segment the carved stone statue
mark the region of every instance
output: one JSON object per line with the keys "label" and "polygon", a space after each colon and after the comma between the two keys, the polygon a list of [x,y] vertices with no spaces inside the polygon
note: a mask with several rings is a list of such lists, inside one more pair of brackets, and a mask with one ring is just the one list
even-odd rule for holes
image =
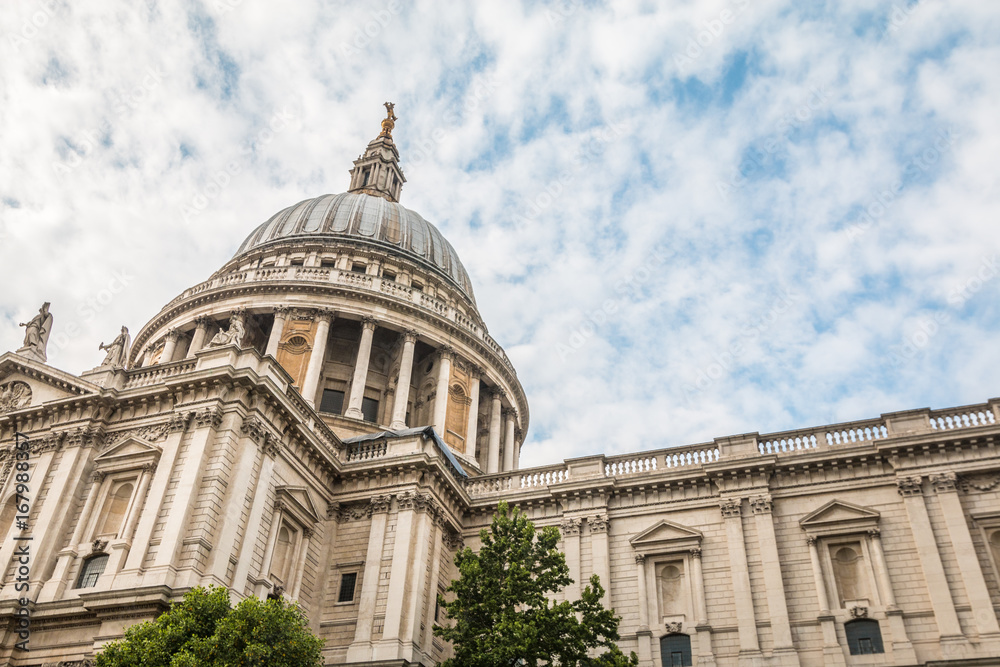
{"label": "carved stone statue", "polygon": [[18,324],[26,329],[23,346],[16,353],[42,362],[47,362],[46,349],[47,343],[52,329],[53,317],[49,312],[50,302],[45,302],[39,310],[39,314],[27,323]]}
{"label": "carved stone statue", "polygon": [[246,332],[243,320],[243,314],[240,312],[234,312],[231,316],[228,330],[220,330],[211,340],[208,347],[218,347],[226,345],[235,345],[240,348]]}
{"label": "carved stone statue", "polygon": [[0,385],[0,414],[19,409],[29,404],[31,400],[32,394],[30,386],[24,382],[18,381],[14,381]]}
{"label": "carved stone statue", "polygon": [[99,350],[103,350],[107,351],[107,356],[100,366],[115,368],[123,368],[126,366],[130,345],[130,337],[127,327],[122,326],[121,332],[110,344],[106,345],[102,342],[99,346]]}

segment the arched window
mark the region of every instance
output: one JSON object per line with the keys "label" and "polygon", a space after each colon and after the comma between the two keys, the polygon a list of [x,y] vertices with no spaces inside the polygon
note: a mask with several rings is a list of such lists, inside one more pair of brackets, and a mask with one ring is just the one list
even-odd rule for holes
{"label": "arched window", "polygon": [[105,505],[97,533],[98,536],[116,536],[123,522],[133,490],[133,485],[130,481],[122,484],[115,488]]}
{"label": "arched window", "polygon": [[270,573],[271,578],[278,580],[284,585],[287,581],[287,572],[293,541],[293,537],[292,533],[287,526],[282,525],[279,530],[277,537],[271,562]]}
{"label": "arched window", "polygon": [[687,634],[674,633],[662,637],[660,641],[661,657],[661,662],[664,667],[684,667],[692,665],[692,655],[690,638]]}
{"label": "arched window", "polygon": [[856,655],[884,653],[883,644],[878,621],[869,619],[858,619],[845,623],[845,631],[850,653]]}
{"label": "arched window", "polygon": [[12,495],[4,505],[2,511],[0,511],[0,541],[5,540],[8,532],[15,519],[16,511],[16,496]]}
{"label": "arched window", "polygon": [[846,601],[865,599],[866,595],[862,571],[863,560],[860,551],[860,544],[855,544],[833,547],[832,561],[834,576],[837,586],[840,604],[843,608]]}
{"label": "arched window", "polygon": [[87,588],[96,586],[98,579],[105,569],[109,557],[105,554],[101,554],[89,558],[83,563],[77,584],[77,588]]}

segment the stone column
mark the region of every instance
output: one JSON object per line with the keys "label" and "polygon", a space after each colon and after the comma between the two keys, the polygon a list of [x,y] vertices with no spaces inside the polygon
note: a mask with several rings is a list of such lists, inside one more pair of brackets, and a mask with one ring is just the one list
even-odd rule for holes
{"label": "stone column", "polygon": [[820,611],[817,619],[820,623],[823,636],[823,645],[824,663],[828,665],[843,666],[845,662],[843,650],[838,642],[834,617],[830,612],[830,608],[825,579],[823,575],[816,538],[810,535],[807,540],[815,583]]}
{"label": "stone column", "polygon": [[359,420],[363,419],[362,406],[367,379],[371,353],[373,334],[377,322],[372,318],[366,316],[362,321],[362,331],[350,392],[348,407],[345,413],[346,417]]}
{"label": "stone column", "polygon": [[245,595],[255,554],[256,541],[263,522],[264,513],[269,497],[274,466],[281,449],[281,442],[266,432],[261,438],[261,450],[256,454],[260,459],[260,469],[253,484],[251,508],[242,539],[237,551],[237,564],[233,577],[232,588],[241,596]]}
{"label": "stone column", "polygon": [[[592,567],[593,573],[598,575],[602,586],[605,590],[605,595],[602,599],[602,603],[607,610],[613,608],[612,599],[612,591],[610,571],[610,558],[608,533],[609,527],[609,520],[606,514],[588,517],[591,537]],[[580,582],[584,585],[590,582]]]}
{"label": "stone column", "polygon": [[869,538],[868,542],[873,559],[881,598],[886,610],[894,659],[899,664],[916,664],[917,660],[912,644],[908,638],[902,612],[897,606],[881,542],[879,528],[873,528],[868,531]]}
{"label": "stone column", "polygon": [[274,309],[274,320],[267,344],[265,354],[276,358],[278,353],[278,349],[289,312],[289,307],[280,306]]}
{"label": "stone column", "polygon": [[697,650],[698,654],[698,664],[714,667],[715,661],[711,638],[711,628],[708,622],[703,570],[702,565],[702,551],[700,547],[690,549],[691,578],[695,608],[696,621],[695,626],[698,642]]}
{"label": "stone column", "polygon": [[520,427],[515,426],[515,431],[514,466],[514,470],[519,469],[520,451],[523,440],[523,433]]}
{"label": "stone column", "polygon": [[487,473],[495,473],[499,471],[499,455],[501,435],[501,410],[502,406],[501,402],[502,392],[498,387],[491,390],[491,417],[489,433],[488,455],[487,466]]}
{"label": "stone column", "polygon": [[379,582],[390,496],[385,495],[371,497],[369,508],[371,524],[363,574],[359,609],[354,640],[347,650],[347,662],[364,662],[372,660],[372,644],[371,640],[377,593]]}
{"label": "stone column", "polygon": [[322,309],[316,312],[317,329],[304,380],[301,389],[301,394],[303,398],[311,407],[315,408],[316,395],[325,360],[325,354],[330,326],[334,316],[333,311]]}
{"label": "stone column", "polygon": [[447,411],[449,396],[449,389],[451,362],[454,351],[451,347],[444,346],[438,350],[438,366],[432,424],[439,435],[443,438],[445,434]]}
{"label": "stone column", "polygon": [[297,556],[295,562],[295,568],[292,574],[293,585],[290,591],[290,596],[292,600],[297,600],[299,596],[309,549],[314,531],[309,528],[305,528],[299,545]]}
{"label": "stone column", "polygon": [[769,496],[761,495],[750,499],[750,504],[754,517],[758,535],[758,543],[761,555],[767,601],[772,632],[773,652],[772,664],[799,666],[799,660],[793,644],[787,608],[786,596],[782,576],[775,532],[772,517],[772,501]]}
{"label": "stone column", "polygon": [[565,554],[570,577],[573,581],[563,591],[564,599],[574,601],[580,598],[583,585],[581,581],[582,577],[580,557],[580,538],[581,518],[567,518],[562,521],[560,528],[563,539],[563,550]]}
{"label": "stone column", "polygon": [[403,332],[403,344],[399,372],[397,379],[390,429],[399,430],[406,428],[405,420],[411,382],[415,344],[417,337],[417,331],[412,329]]}
{"label": "stone column", "polygon": [[947,580],[923,497],[921,476],[897,478],[898,489],[903,498],[936,621],[942,642],[954,641],[962,638],[962,631]]}
{"label": "stone column", "polygon": [[[409,580],[410,596],[406,606],[401,635],[403,658],[416,663],[419,659],[418,650],[421,640],[421,619],[423,594],[426,589],[427,573],[434,547],[435,522],[434,509],[426,496],[419,495],[415,498],[417,511],[416,552],[413,562]],[[433,624],[432,620],[424,620],[428,623]]]}
{"label": "stone column", "polygon": [[163,364],[171,362],[173,359],[179,337],[179,332],[175,329],[171,329],[164,337],[165,342],[163,351],[160,357],[159,363]]}
{"label": "stone column", "polygon": [[645,556],[637,553],[635,557],[637,578],[638,612],[639,626],[636,633],[637,637],[637,650],[640,666],[652,665],[652,651],[651,646],[652,634],[649,627],[649,612]]}
{"label": "stone column", "polygon": [[143,466],[132,504],[128,512],[127,520],[121,533],[122,538],[130,543],[132,536],[142,512],[143,506],[150,483],[157,467],[156,463],[148,463]]}
{"label": "stone column", "polygon": [[470,372],[470,406],[466,430],[465,447],[465,453],[469,456],[475,458],[478,435],[479,402],[480,394],[480,378],[483,370],[476,366],[472,366]]}
{"label": "stone column", "polygon": [[502,411],[505,423],[504,430],[503,461],[503,471],[509,471],[514,469],[514,436],[516,413],[511,407]]}
{"label": "stone column", "polygon": [[[433,515],[431,540],[433,545],[430,563],[430,578],[426,603],[423,620],[424,624],[423,636],[419,640],[415,637],[414,642],[418,641],[429,663],[432,652],[433,634],[433,626],[436,622],[434,617],[437,607],[437,598],[440,574],[440,563],[443,538],[443,517],[439,511]],[[419,633],[419,624],[415,624],[417,630]]]}
{"label": "stone column", "polygon": [[739,645],[739,665],[759,664],[762,659],[757,634],[755,614],[752,597],[742,524],[742,499],[738,498],[720,499],[720,507],[725,525],[733,586]]}
{"label": "stone column", "polygon": [[1000,639],[1000,629],[983,573],[980,564],[956,487],[957,477],[952,471],[944,473],[931,475],[930,480],[938,498],[956,557],[959,569],[972,609],[974,619],[981,638],[990,638],[995,641]]}
{"label": "stone column", "polygon": [[259,458],[259,447],[265,442],[269,435],[262,421],[256,416],[245,418],[240,427],[241,437],[236,446],[235,457],[236,461],[229,478],[226,482],[226,494],[219,509],[219,520],[212,550],[210,551],[201,585],[206,586],[213,585],[230,586],[227,576],[231,557],[238,551],[241,519],[247,493],[252,484],[254,468]]}
{"label": "stone column", "polygon": [[411,560],[414,537],[414,524],[419,522],[419,517],[416,512],[417,494],[410,492],[403,492],[397,496],[398,508],[395,539],[393,549],[392,566],[389,580],[382,639],[375,643],[372,658],[376,660],[398,660],[401,656],[401,634],[404,609],[404,601],[407,593],[414,594],[410,574],[413,567]]}
{"label": "stone column", "polygon": [[197,352],[203,349],[207,335],[208,327],[212,320],[206,316],[195,318],[196,327],[192,335],[192,339],[187,351],[187,358],[193,358]]}

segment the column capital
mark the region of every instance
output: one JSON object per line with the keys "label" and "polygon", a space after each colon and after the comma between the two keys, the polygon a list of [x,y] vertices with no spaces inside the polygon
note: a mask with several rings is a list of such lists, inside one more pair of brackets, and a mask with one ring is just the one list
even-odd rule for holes
{"label": "column capital", "polygon": [[287,319],[287,318],[291,311],[291,308],[287,306],[278,306],[273,308],[273,314],[276,319]]}
{"label": "column capital", "polygon": [[760,514],[770,514],[772,510],[772,500],[770,496],[766,495],[761,495],[750,498],[749,502],[753,514],[757,515]]}
{"label": "column capital", "polygon": [[878,527],[874,527],[867,530],[867,534],[871,539],[876,540],[880,540],[881,536],[881,532]]}
{"label": "column capital", "polygon": [[742,514],[742,500],[739,498],[728,498],[719,500],[719,506],[723,517],[726,518],[740,517]]}
{"label": "column capital", "polygon": [[419,332],[415,329],[406,329],[401,334],[404,342],[409,343],[415,343],[419,334]]}
{"label": "column capital", "polygon": [[103,482],[107,475],[107,471],[96,471],[92,473],[92,482],[99,483]]}
{"label": "column capital", "polygon": [[171,328],[164,336],[164,340],[170,342],[176,343],[180,336],[180,332],[175,328]]}
{"label": "column capital", "polygon": [[328,323],[331,323],[335,317],[335,311],[332,309],[324,308],[320,308],[315,311],[314,316],[314,321],[320,322],[324,321]]}
{"label": "column capital", "polygon": [[811,547],[815,547],[817,543],[817,538],[814,536],[809,535],[811,536],[807,536],[806,541],[807,545]]}
{"label": "column capital", "polygon": [[904,497],[922,495],[922,477],[918,475],[897,478],[898,493]]}
{"label": "column capital", "polygon": [[580,518],[565,518],[560,525],[560,531],[563,536],[575,536],[580,534],[581,524],[582,522]]}
{"label": "column capital", "polygon": [[480,366],[472,362],[467,362],[467,371],[469,375],[473,380],[477,380],[483,377],[486,371]]}
{"label": "column capital", "polygon": [[640,554],[636,553],[634,557],[635,561],[637,565],[643,565],[645,561],[645,556],[644,554]]}
{"label": "column capital", "polygon": [[206,315],[202,315],[194,319],[194,323],[196,326],[196,328],[207,328],[209,324],[214,323],[214,319],[210,316]]}
{"label": "column capital", "polygon": [[693,557],[692,558],[700,560],[702,557],[702,549],[699,547],[694,547],[689,550],[689,554]]}
{"label": "column capital", "polygon": [[375,495],[370,500],[368,510],[369,514],[382,513],[388,513],[391,496],[387,495]]}
{"label": "column capital", "polygon": [[605,533],[608,531],[609,521],[607,514],[595,515],[597,516],[588,517],[587,521],[590,528],[591,533]]}
{"label": "column capital", "polygon": [[446,358],[450,360],[454,357],[455,353],[455,348],[449,345],[444,345],[436,349],[437,356],[442,359]]}
{"label": "column capital", "polygon": [[504,394],[503,390],[497,386],[491,386],[487,388],[486,393],[492,400],[497,401],[501,400],[503,398]]}
{"label": "column capital", "polygon": [[371,316],[366,316],[361,319],[362,330],[363,329],[374,331],[378,323],[377,319]]}
{"label": "column capital", "polygon": [[956,492],[958,479],[955,472],[947,472],[930,475],[930,481],[935,492],[939,494],[941,493]]}
{"label": "column capital", "polygon": [[517,412],[514,408],[508,407],[502,407],[501,412],[502,418],[506,420],[515,420],[517,416]]}

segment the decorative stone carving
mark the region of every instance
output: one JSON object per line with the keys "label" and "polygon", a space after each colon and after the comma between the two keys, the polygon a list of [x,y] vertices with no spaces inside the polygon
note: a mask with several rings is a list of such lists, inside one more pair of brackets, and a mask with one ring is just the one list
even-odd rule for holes
{"label": "decorative stone carving", "polygon": [[87,429],[84,429],[65,434],[65,445],[71,448],[75,447],[86,448],[98,448],[103,441],[103,435],[97,431]]}
{"label": "decorative stone carving", "polygon": [[220,330],[212,339],[208,346],[209,348],[218,347],[226,345],[234,345],[238,347],[242,347],[242,342],[246,332],[244,320],[245,314],[243,310],[234,310],[231,314],[228,330]]}
{"label": "decorative stone carving", "polygon": [[268,433],[266,434],[263,448],[265,455],[272,458],[276,458],[278,455],[282,446],[281,441],[276,438],[272,435]]}
{"label": "decorative stone carving", "polygon": [[100,367],[119,368],[125,368],[127,364],[128,356],[130,345],[130,337],[127,327],[122,326],[120,334],[109,344],[100,343],[99,347],[99,351],[106,351],[107,354]]}
{"label": "decorative stone carving", "polygon": [[867,533],[871,539],[881,539],[881,533],[880,529],[876,527],[877,528],[872,528],[868,529]]}
{"label": "decorative stone carving", "polygon": [[694,547],[689,550],[689,554],[696,559],[702,559],[702,549],[698,547]]}
{"label": "decorative stone carving", "polygon": [[645,555],[641,554],[635,554],[634,558],[636,563],[636,564],[640,565],[644,564],[645,560]]}
{"label": "decorative stone carving", "polygon": [[171,432],[178,432],[183,431],[186,429],[190,416],[189,414],[174,413],[167,425],[168,431]]}
{"label": "decorative stone carving", "polygon": [[963,475],[958,482],[963,492],[969,493],[974,490],[982,492],[990,491],[1000,485],[1000,474],[994,473],[983,473],[985,474]]}
{"label": "decorative stone carving", "polygon": [[930,481],[935,493],[955,492],[957,488],[957,475],[953,472],[947,472],[943,473],[930,475]]}
{"label": "decorative stone carving", "polygon": [[326,515],[328,520],[332,520],[340,523],[343,519],[342,512],[342,508],[339,502],[333,501],[335,502],[328,502]]}
{"label": "decorative stone carving", "polygon": [[742,514],[742,504],[740,499],[736,498],[730,498],[726,499],[720,499],[719,504],[721,513],[724,518],[740,517]]}
{"label": "decorative stone carving", "polygon": [[861,605],[852,607],[849,611],[851,618],[855,619],[859,619],[868,618],[869,610],[867,606],[859,606]]}
{"label": "decorative stone carving", "polygon": [[2,414],[19,409],[26,406],[31,402],[32,394],[30,386],[26,383],[19,381],[12,381],[7,383],[0,385],[0,414]]}
{"label": "decorative stone carving", "polygon": [[588,523],[591,533],[605,533],[608,531],[609,521],[607,515],[602,514],[591,517],[588,517]]}
{"label": "decorative stone carving", "polygon": [[39,314],[26,323],[20,323],[19,326],[26,328],[25,335],[22,347],[15,352],[20,355],[42,362],[47,362],[46,349],[48,340],[52,330],[53,316],[49,311],[50,303],[46,301],[39,310]]}
{"label": "decorative stone carving", "polygon": [[388,512],[391,499],[391,495],[376,495],[371,498],[368,509],[369,514]]}
{"label": "decorative stone carving", "polygon": [[96,539],[92,544],[92,553],[104,553],[108,544],[107,540]]}
{"label": "decorative stone carving", "polygon": [[464,538],[459,533],[450,531],[445,531],[443,535],[443,540],[446,547],[451,551],[457,551],[464,548]]}
{"label": "decorative stone carving", "polygon": [[561,522],[560,527],[561,534],[564,536],[580,535],[581,524],[582,522],[580,518],[566,518]]}
{"label": "decorative stone carving", "polygon": [[455,350],[452,346],[444,345],[437,349],[437,354],[440,359],[449,359],[454,358]]}
{"label": "decorative stone carving", "polygon": [[401,511],[406,510],[411,510],[415,509],[419,495],[411,491],[405,491],[397,496],[398,509]]}
{"label": "decorative stone carving", "polygon": [[241,426],[241,432],[243,436],[251,439],[259,445],[266,440],[268,433],[263,423],[256,417],[251,417],[245,420]]}
{"label": "decorative stone carving", "polygon": [[222,424],[222,412],[217,408],[209,408],[196,412],[194,418],[197,429],[211,426],[216,428]]}
{"label": "decorative stone carving", "polygon": [[130,437],[134,437],[142,439],[148,442],[155,442],[165,437],[170,429],[170,422],[165,422],[160,424],[152,425],[139,428],[122,431],[118,431],[107,435],[104,440],[103,450],[106,450],[124,440]]}
{"label": "decorative stone carving", "polygon": [[375,318],[370,316],[366,316],[361,319],[363,329],[368,329],[374,331],[374,330],[378,324],[378,320]]}
{"label": "decorative stone carving", "polygon": [[753,497],[749,500],[750,506],[753,514],[770,514],[772,510],[772,501],[770,497],[761,495]]}
{"label": "decorative stone carving", "polygon": [[[51,451],[59,451],[62,445],[64,437],[64,433],[51,433],[34,441],[34,451],[39,454]],[[70,441],[76,446],[80,446],[84,442],[79,434],[75,434]]]}
{"label": "decorative stone carving", "polygon": [[683,624],[680,620],[675,622],[668,622],[665,624],[665,628],[668,633],[681,633],[682,631]]}
{"label": "decorative stone carving", "polygon": [[898,491],[900,495],[905,497],[910,496],[922,495],[922,476],[909,476],[898,478],[897,481]]}
{"label": "decorative stone carving", "polygon": [[99,484],[103,482],[106,477],[107,473],[104,471],[95,471],[91,476],[93,482]]}
{"label": "decorative stone carving", "polygon": [[807,544],[811,547],[816,545],[817,543],[817,538],[814,536],[808,536],[806,539]]}

